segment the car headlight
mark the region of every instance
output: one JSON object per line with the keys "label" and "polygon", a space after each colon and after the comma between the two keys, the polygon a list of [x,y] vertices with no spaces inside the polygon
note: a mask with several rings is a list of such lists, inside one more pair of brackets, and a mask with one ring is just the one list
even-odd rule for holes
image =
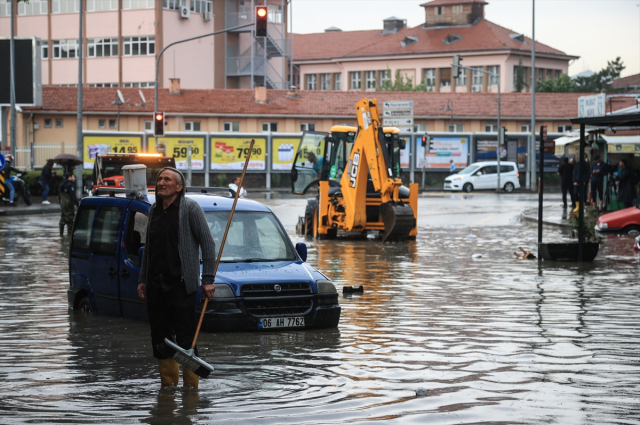
{"label": "car headlight", "polygon": [[317,280],[316,283],[319,295],[320,294],[333,293],[337,293],[336,287],[335,286],[331,281],[325,280]]}
{"label": "car headlight", "polygon": [[457,176],[459,177],[455,177],[451,180],[462,180],[465,178],[462,176]]}
{"label": "car headlight", "polygon": [[228,284],[220,283],[219,283],[215,285],[215,289],[214,298],[234,298],[235,296],[234,292]]}
{"label": "car headlight", "polygon": [[597,225],[598,228],[603,229],[608,229],[608,223],[604,222],[598,222]]}

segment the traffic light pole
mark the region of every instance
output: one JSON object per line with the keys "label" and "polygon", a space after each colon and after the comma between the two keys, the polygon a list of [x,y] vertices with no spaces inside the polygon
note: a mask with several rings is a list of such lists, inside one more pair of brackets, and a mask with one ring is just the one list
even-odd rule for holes
{"label": "traffic light pole", "polygon": [[174,42],[169,44],[160,51],[156,60],[155,73],[155,88],[154,111],[158,111],[158,69],[160,60],[163,54],[168,48],[178,44],[202,38],[216,35],[239,29],[255,25],[253,22],[248,24],[242,25],[210,33],[186,39],[180,40]]}

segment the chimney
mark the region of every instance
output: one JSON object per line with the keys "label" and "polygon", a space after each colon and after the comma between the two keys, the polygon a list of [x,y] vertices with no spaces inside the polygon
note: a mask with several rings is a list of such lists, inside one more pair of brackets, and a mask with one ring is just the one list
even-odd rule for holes
{"label": "chimney", "polygon": [[288,91],[287,92],[286,97],[289,98],[300,98],[300,96],[297,90],[296,86],[292,85]]}
{"label": "chimney", "polygon": [[267,104],[267,88],[264,86],[257,86],[256,85],[254,94],[255,102],[259,104]]}
{"label": "chimney", "polygon": [[383,21],[383,29],[382,34],[394,34],[406,27],[406,20],[401,19],[393,16],[384,20]]}
{"label": "chimney", "polygon": [[178,78],[170,78],[170,83],[169,94],[181,94],[180,91],[180,79]]}

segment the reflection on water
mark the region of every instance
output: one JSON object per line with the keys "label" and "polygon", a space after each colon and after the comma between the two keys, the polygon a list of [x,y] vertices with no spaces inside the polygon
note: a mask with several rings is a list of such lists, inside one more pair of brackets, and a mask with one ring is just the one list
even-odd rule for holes
{"label": "reflection on water", "polygon": [[[632,238],[608,236],[595,264],[583,266],[516,260],[512,253],[520,246],[535,247],[536,227],[523,225],[457,229],[425,228],[416,241],[401,245],[385,245],[372,241],[309,241],[309,262],[334,279],[341,294],[343,286],[364,286],[364,293],[339,298],[343,308],[340,329],[259,333],[203,334],[199,342],[201,356],[216,367],[212,380],[202,381],[200,392],[172,389],[160,391],[157,370],[149,345],[148,324],[100,316],[84,317],[67,312],[67,242],[57,238],[56,216],[0,219],[0,415],[2,423],[330,423],[388,421],[399,423],[637,423],[640,416],[639,283],[639,259],[631,250]],[[565,238],[558,230],[546,229],[547,239]],[[423,397],[415,397],[418,387],[427,390]],[[482,259],[471,259],[474,253],[482,253]]]}

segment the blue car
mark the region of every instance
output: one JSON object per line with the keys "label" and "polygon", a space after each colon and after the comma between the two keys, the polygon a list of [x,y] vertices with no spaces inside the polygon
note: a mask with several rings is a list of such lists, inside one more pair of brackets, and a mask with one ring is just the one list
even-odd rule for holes
{"label": "blue car", "polygon": [[[272,211],[262,204],[239,198],[215,279],[216,290],[214,298],[208,302],[202,330],[212,331],[265,330],[287,328],[301,329],[337,327],[341,311],[335,286],[325,275],[306,264],[306,246],[300,242],[294,247],[282,225]],[[123,193],[125,189],[113,189],[106,194],[88,197],[82,200],[75,218],[70,247],[70,286],[68,290],[69,309],[147,321],[146,301],[137,297],[138,280],[150,208],[155,199],[152,194],[142,199]],[[198,202],[204,211],[217,249],[220,245],[234,198],[213,193],[201,193],[210,189],[188,188],[186,196]],[[204,300],[199,289],[194,314],[199,316]]]}

